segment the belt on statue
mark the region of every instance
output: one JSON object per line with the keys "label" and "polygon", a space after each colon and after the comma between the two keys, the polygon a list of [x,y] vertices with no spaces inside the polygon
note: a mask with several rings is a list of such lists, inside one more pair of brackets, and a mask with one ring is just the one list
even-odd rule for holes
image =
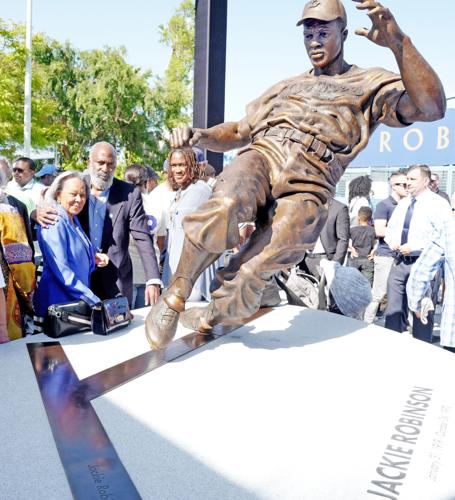
{"label": "belt on statue", "polygon": [[310,151],[320,160],[326,163],[328,163],[334,159],[334,153],[328,148],[326,144],[318,140],[311,134],[300,131],[292,128],[284,127],[273,127],[259,132],[253,137],[253,142],[257,139],[264,137],[274,137],[281,141],[286,139],[300,144],[304,147],[305,151]]}

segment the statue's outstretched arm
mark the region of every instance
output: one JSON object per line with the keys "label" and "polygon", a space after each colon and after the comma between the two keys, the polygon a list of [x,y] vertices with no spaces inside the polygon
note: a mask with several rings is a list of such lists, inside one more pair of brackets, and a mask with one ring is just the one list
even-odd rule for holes
{"label": "statue's outstretched arm", "polygon": [[411,123],[415,121],[433,121],[443,117],[446,109],[446,100],[444,91],[441,81],[433,69],[416,48],[409,37],[400,28],[391,12],[379,3],[373,0],[353,0],[357,4],[357,9],[366,11],[372,22],[372,29],[362,28],[356,30],[356,34],[364,36],[378,45],[390,48],[396,59],[406,92],[400,100],[397,110],[404,122]]}
{"label": "statue's outstretched arm", "polygon": [[242,147],[249,143],[251,130],[247,120],[245,118],[237,122],[226,122],[207,129],[184,127],[174,129],[171,134],[170,140],[170,144],[172,148],[180,147],[185,145],[196,146],[216,152],[223,152]]}

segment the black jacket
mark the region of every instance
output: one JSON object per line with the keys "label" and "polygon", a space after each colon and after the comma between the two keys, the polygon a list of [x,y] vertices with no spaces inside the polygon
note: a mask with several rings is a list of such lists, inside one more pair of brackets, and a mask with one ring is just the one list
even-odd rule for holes
{"label": "black jacket", "polygon": [[[141,193],[135,186],[115,178],[110,189],[107,204],[102,236],[101,251],[108,254],[110,261],[108,266],[96,269],[91,278],[91,290],[102,299],[114,297],[118,288],[123,295],[127,297],[130,303],[132,299],[133,276],[131,259],[128,250],[130,234],[134,239],[143,264],[147,280],[154,278],[159,279],[159,270],[156,260],[152,236],[148,228],[146,216],[143,207]],[[90,237],[89,222],[89,199],[78,217],[86,234]]]}
{"label": "black jacket", "polygon": [[321,232],[320,236],[322,245],[329,260],[333,260],[343,264],[345,259],[348,247],[350,235],[350,223],[348,207],[344,204],[334,199],[329,202],[327,222]]}

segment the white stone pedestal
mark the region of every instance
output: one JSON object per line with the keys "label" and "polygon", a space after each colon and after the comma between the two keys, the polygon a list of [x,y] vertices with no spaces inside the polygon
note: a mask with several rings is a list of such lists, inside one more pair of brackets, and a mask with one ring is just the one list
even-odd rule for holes
{"label": "white stone pedestal", "polygon": [[[387,498],[401,500],[454,500],[455,494],[455,355],[439,348],[381,328],[336,315],[284,305],[236,331],[120,387],[92,402],[94,407],[131,478],[144,499],[233,499],[355,500]],[[0,346],[1,405],[0,492],[1,499],[63,499],[71,496],[45,413],[25,343],[52,340],[40,335]],[[148,350],[141,321],[147,310],[140,310],[130,328],[105,338],[88,334],[62,339],[62,345],[80,380]]]}

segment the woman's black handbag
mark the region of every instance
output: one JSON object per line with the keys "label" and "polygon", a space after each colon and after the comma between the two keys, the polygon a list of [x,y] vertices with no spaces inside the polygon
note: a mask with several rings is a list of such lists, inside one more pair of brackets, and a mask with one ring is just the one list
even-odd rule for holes
{"label": "woman's black handbag", "polygon": [[111,299],[107,299],[95,305],[92,309],[91,324],[91,328],[94,334],[103,335],[107,335],[117,329],[128,326],[130,324],[132,317],[127,298],[123,296],[118,296]]}
{"label": "woman's black handbag", "polygon": [[44,322],[44,326],[43,330],[45,334],[53,338],[58,338],[91,330],[91,307],[85,302],[81,300],[80,301],[67,303],[50,305],[47,312]]}

